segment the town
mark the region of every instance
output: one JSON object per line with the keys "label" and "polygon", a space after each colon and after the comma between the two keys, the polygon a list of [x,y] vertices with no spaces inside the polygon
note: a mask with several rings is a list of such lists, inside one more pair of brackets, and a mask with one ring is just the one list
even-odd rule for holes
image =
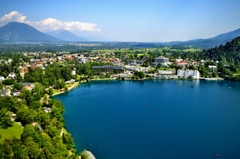
{"label": "town", "polygon": [[[197,61],[193,59],[185,58],[187,59],[176,58],[160,56],[155,58],[149,55],[137,54],[133,56],[130,54],[119,55],[118,51],[117,53],[113,52],[94,52],[90,53],[86,52],[82,53],[58,52],[57,53],[45,52],[23,52],[12,54],[13,58],[21,57],[18,60],[10,58],[2,57],[1,62],[2,64],[1,69],[0,80],[2,84],[1,88],[1,96],[19,96],[21,87],[17,87],[14,85],[21,85],[26,89],[30,91],[34,88],[34,82],[41,82],[30,77],[29,78],[30,72],[34,72],[36,68],[44,74],[44,70],[48,70],[51,65],[57,65],[62,68],[66,67],[69,71],[67,74],[68,78],[62,79],[64,83],[61,88],[54,83],[45,84],[45,86],[49,86],[46,89],[52,88],[57,90],[57,89],[63,89],[64,85],[86,80],[109,79],[131,80],[132,79],[199,79],[213,79],[211,80],[223,79],[218,77],[217,67],[218,61],[213,61],[203,60]],[[208,76],[201,76],[202,68],[204,68]],[[85,70],[80,70],[85,66]],[[15,66],[12,69],[11,66]]]}

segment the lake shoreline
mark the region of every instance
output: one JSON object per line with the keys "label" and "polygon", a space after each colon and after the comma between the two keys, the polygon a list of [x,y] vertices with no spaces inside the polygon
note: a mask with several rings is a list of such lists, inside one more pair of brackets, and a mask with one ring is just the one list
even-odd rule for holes
{"label": "lake shoreline", "polygon": [[81,84],[81,82],[75,82],[72,86],[68,88],[68,91],[62,91],[54,93],[52,96],[55,96],[61,94],[66,93],[71,90],[72,90]]}
{"label": "lake shoreline", "polygon": [[[208,81],[209,79],[208,80],[204,78],[200,79],[184,79],[180,78],[182,79],[127,79],[123,80],[111,79],[93,79],[88,81],[88,80],[76,82],[68,88],[68,91],[64,91],[58,92],[53,94],[52,96],[56,96],[60,94],[67,93],[69,91],[73,90],[73,89],[78,87],[80,84],[84,83],[88,83],[92,81],[142,81],[157,80],[167,80],[165,81],[174,80],[181,80],[179,81],[183,80],[192,81],[200,80],[204,80]],[[215,79],[214,79],[212,80],[217,80]],[[222,78],[221,80],[223,80]],[[220,81],[219,79],[218,81]]]}
{"label": "lake shoreline", "polygon": [[66,93],[71,90],[72,90],[78,86],[83,83],[87,83],[93,81],[138,81],[153,80],[199,80],[214,81],[221,81],[226,79],[222,78],[208,78],[192,79],[180,78],[164,79],[157,79],[145,78],[143,79],[126,79],[122,80],[112,79],[92,79],[88,81],[86,80],[87,81],[83,81],[75,82],[70,88],[69,86],[68,91],[62,91],[54,93],[52,96],[55,96],[61,94]]}
{"label": "lake shoreline", "polygon": [[[78,152],[84,149],[89,150],[98,158],[114,158],[119,159],[127,155],[134,156],[138,155],[137,158],[146,157],[149,153],[142,152],[141,154],[137,153],[143,148],[138,144],[140,139],[150,149],[157,147],[165,151],[173,151],[177,154],[170,154],[169,159],[183,154],[187,158],[196,152],[197,148],[203,149],[204,145],[211,145],[212,148],[207,152],[202,153],[198,158],[206,158],[217,153],[223,155],[229,151],[218,150],[222,147],[216,144],[220,137],[224,136],[227,130],[223,124],[218,124],[216,129],[212,129],[212,124],[216,126],[214,122],[216,118],[224,121],[226,120],[217,114],[223,113],[223,117],[233,113],[237,115],[239,111],[224,111],[230,108],[238,108],[238,92],[240,83],[225,81],[214,82],[202,80],[162,80],[128,81],[100,81],[94,80],[91,82],[80,86],[79,89],[68,94],[59,96],[60,99],[66,107],[64,117],[66,120],[67,129],[72,133]],[[193,123],[206,123],[206,129],[210,133],[200,132],[208,135],[207,137],[200,135],[196,142],[201,142],[199,147],[196,143],[195,135],[189,137],[189,133],[198,134],[198,130],[203,130],[197,127],[186,132],[188,126],[193,126]],[[237,101],[226,106],[222,95],[228,95],[231,101]],[[154,151],[154,157],[159,155],[164,159],[169,153]],[[221,135],[212,139],[214,142],[209,143],[208,137],[212,137],[211,135],[217,132]],[[124,147],[125,144],[132,145],[133,149],[132,153],[128,153],[128,147]],[[179,101],[186,97],[189,101],[181,106]],[[129,140],[125,143],[126,136],[131,137],[134,135],[134,140]],[[212,103],[203,100],[199,96],[211,99]],[[196,146],[190,150],[193,152],[189,154],[188,145]],[[185,134],[189,138],[188,142],[184,142]],[[180,129],[180,126],[175,123],[180,123],[185,129]],[[173,124],[171,125],[159,121],[167,121]],[[232,135],[234,140],[240,135]],[[160,144],[163,140],[170,144]],[[119,154],[119,149],[123,149],[123,154]],[[222,142],[229,144],[230,139]],[[181,144],[174,142],[181,140]],[[178,147],[178,149],[169,149],[174,147]],[[195,114],[200,114],[196,119]],[[229,86],[235,89],[229,90]],[[182,130],[179,134],[176,130]],[[235,147],[232,156],[235,155]],[[110,139],[112,140],[103,140],[104,138]],[[186,117],[193,120],[186,120]],[[219,113],[219,109],[224,110]],[[219,133],[218,129],[223,130]],[[176,144],[172,147],[171,143]],[[202,105],[197,103],[203,102]],[[218,106],[214,104],[216,101]],[[232,128],[231,124],[228,128]],[[133,130],[129,130],[132,126]],[[151,133],[151,137],[147,134]],[[191,86],[195,87],[192,90]],[[111,117],[111,122],[108,121]],[[122,132],[119,133],[120,128]],[[209,126],[209,120],[211,121]],[[174,132],[169,134],[168,132]],[[114,145],[113,147],[108,145]]]}

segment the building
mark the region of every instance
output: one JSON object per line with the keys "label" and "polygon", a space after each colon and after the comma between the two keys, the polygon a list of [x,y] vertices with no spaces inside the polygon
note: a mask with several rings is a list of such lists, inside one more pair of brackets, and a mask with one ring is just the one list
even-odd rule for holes
{"label": "building", "polygon": [[30,86],[24,86],[24,88],[30,91],[32,91],[33,88]]}
{"label": "building", "polygon": [[144,61],[142,60],[129,60],[127,61],[128,65],[132,66],[143,65]]}
{"label": "building", "polygon": [[92,69],[101,69],[102,71],[109,72],[110,71],[117,70],[121,72],[123,72],[123,70],[122,66],[92,66]]}
{"label": "building", "polygon": [[6,77],[0,76],[0,77],[0,82],[6,79],[4,78]]}
{"label": "building", "polygon": [[173,70],[158,70],[158,74],[165,75],[169,75],[172,74],[170,75],[174,74],[174,71]]}
{"label": "building", "polygon": [[36,63],[36,67],[43,67],[43,63],[39,61]]}
{"label": "building", "polygon": [[75,82],[75,79],[71,79],[71,80],[64,82],[67,84]]}
{"label": "building", "polygon": [[176,73],[174,70],[158,70],[158,73],[156,77],[159,78],[164,79],[168,79],[177,78]]}
{"label": "building", "polygon": [[78,57],[78,62],[82,64],[86,63],[86,59],[83,57],[79,58]]}
{"label": "building", "polygon": [[182,59],[176,59],[176,62],[180,62],[184,60]]}
{"label": "building", "polygon": [[51,108],[46,107],[42,107],[45,112],[47,113],[51,113]]}
{"label": "building", "polygon": [[182,77],[186,78],[191,77],[195,79],[199,79],[200,78],[200,74],[198,70],[179,70],[177,71],[177,75],[178,77]]}
{"label": "building", "polygon": [[169,64],[169,59],[161,56],[162,57],[155,58],[154,61],[155,65],[156,63],[159,64],[159,63],[163,66],[165,66]]}
{"label": "building", "polygon": [[0,95],[3,96],[11,96],[11,93],[10,89],[1,89],[0,91]]}
{"label": "building", "polygon": [[176,66],[178,66],[184,68],[188,67],[190,65],[184,60],[183,60],[179,62],[176,62]]}
{"label": "building", "polygon": [[28,71],[28,68],[27,67],[23,67],[20,71],[20,75],[22,78],[23,79],[24,79],[25,73],[29,72]]}
{"label": "building", "polygon": [[19,96],[21,92],[22,91],[16,90],[12,92],[13,96]]}
{"label": "building", "polygon": [[15,73],[11,72],[12,73],[9,73],[8,77],[13,79],[16,78],[16,77]]}
{"label": "building", "polygon": [[214,72],[217,68],[217,66],[211,65],[208,66],[209,71]]}
{"label": "building", "polygon": [[155,57],[154,62],[161,63],[165,63],[169,62],[169,59],[161,56],[161,57],[156,58]]}
{"label": "building", "polygon": [[72,75],[76,75],[76,68],[74,68],[71,72]]}

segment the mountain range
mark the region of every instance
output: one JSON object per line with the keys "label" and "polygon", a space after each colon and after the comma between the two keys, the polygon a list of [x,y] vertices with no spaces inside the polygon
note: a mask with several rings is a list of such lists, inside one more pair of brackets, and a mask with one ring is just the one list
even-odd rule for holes
{"label": "mountain range", "polygon": [[59,30],[45,33],[48,34],[56,38],[60,39],[64,41],[75,42],[83,42],[90,41],[86,39],[78,36],[71,32],[66,30],[61,29]]}
{"label": "mountain range", "polygon": [[56,42],[61,41],[61,40],[49,35],[43,33],[39,31],[33,27],[24,23],[11,22],[2,27],[0,27],[0,37],[1,41],[16,42]]}
{"label": "mountain range", "polygon": [[[73,33],[69,31],[65,30],[59,30],[46,33],[43,33],[39,31],[33,27],[24,23],[12,22],[10,22],[4,26],[0,27],[0,43],[24,42],[85,42],[100,41],[98,42],[105,41],[112,41],[101,37],[91,35],[87,35],[80,37]],[[221,34],[211,38],[205,39],[197,39],[186,41],[178,41],[159,43],[162,45],[179,47],[178,46],[196,47],[199,48],[210,48],[218,46],[232,40],[237,37],[240,36],[240,27],[239,29],[226,33]]]}
{"label": "mountain range", "polygon": [[227,43],[225,42],[229,42],[231,41],[235,38],[240,36],[240,27],[239,29],[229,32],[221,34],[211,38],[205,39],[197,39],[184,42],[180,42],[173,45],[174,46],[188,46],[200,48],[212,48],[218,46],[222,44],[223,45]]}

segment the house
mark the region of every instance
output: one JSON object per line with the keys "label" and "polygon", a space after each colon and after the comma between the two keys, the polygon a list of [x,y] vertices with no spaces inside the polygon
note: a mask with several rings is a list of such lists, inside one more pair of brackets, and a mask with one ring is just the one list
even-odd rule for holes
{"label": "house", "polygon": [[152,62],[151,65],[153,67],[157,67],[158,63],[159,62]]}
{"label": "house", "polygon": [[64,82],[67,84],[75,82],[75,79],[71,79],[71,80]]}
{"label": "house", "polygon": [[73,57],[70,55],[69,55],[64,58],[67,60],[73,60]]}
{"label": "house", "polygon": [[209,71],[214,72],[217,68],[217,66],[211,65],[208,66]]}
{"label": "house", "polygon": [[143,65],[144,63],[145,62],[141,60],[137,60],[136,63],[138,65]]}
{"label": "house", "polygon": [[28,86],[23,87],[26,89],[30,91],[32,91],[33,88],[32,87],[27,85]]}
{"label": "house", "polygon": [[30,67],[30,68],[33,72],[36,67],[36,65],[35,64],[31,64]]}
{"label": "house", "polygon": [[198,70],[179,70],[177,71],[177,75],[178,77],[182,77],[186,78],[191,77],[195,79],[199,79],[200,78],[200,74]]}
{"label": "house", "polygon": [[174,71],[170,70],[158,70],[158,74],[163,75],[169,75],[172,74],[170,75],[174,74]]}
{"label": "house", "polygon": [[12,92],[13,94],[13,96],[19,96],[21,92],[22,91],[16,90]]}
{"label": "house", "polygon": [[176,62],[180,62],[184,60],[182,59],[176,59]]}
{"label": "house", "polygon": [[128,65],[132,66],[136,66],[137,64],[135,60],[129,60],[127,61]]}
{"label": "house", "polygon": [[128,65],[135,66],[139,65],[143,65],[144,61],[142,60],[129,60],[127,61]]}
{"label": "house", "polygon": [[39,61],[36,63],[36,67],[43,67],[43,63]]}
{"label": "house", "polygon": [[0,77],[0,82],[6,79],[4,78],[6,77],[0,76]]}
{"label": "house", "polygon": [[43,107],[43,110],[47,113],[51,113],[51,108],[45,107]]}
{"label": "house", "polygon": [[86,63],[86,59],[83,57],[79,58],[78,57],[78,62],[82,64]]}
{"label": "house", "polygon": [[176,66],[183,67],[181,68],[185,68],[190,65],[184,60],[183,61],[177,62],[176,61]]}
{"label": "house", "polygon": [[72,75],[76,75],[76,68],[74,68],[71,73]]}
{"label": "house", "polygon": [[126,70],[131,72],[138,71],[137,68],[136,68],[133,66],[125,66],[125,68]]}
{"label": "house", "polygon": [[23,79],[24,79],[25,73],[29,72],[28,71],[28,68],[27,67],[23,67],[20,71],[20,75],[22,78]]}
{"label": "house", "polygon": [[11,92],[10,89],[3,89],[1,90],[0,91],[0,95],[3,96],[11,96]]}
{"label": "house", "polygon": [[8,59],[8,63],[11,63],[13,60],[12,59]]}
{"label": "house", "polygon": [[12,73],[9,73],[8,77],[13,79],[16,78],[16,77],[15,73],[11,72]]}
{"label": "house", "polygon": [[152,68],[150,67],[142,67],[138,69],[141,69],[139,70],[145,73],[147,73],[147,72],[152,70]]}
{"label": "house", "polygon": [[35,84],[36,83],[28,82],[23,82],[22,84],[25,88],[25,86],[29,86],[33,88],[34,88]]}

